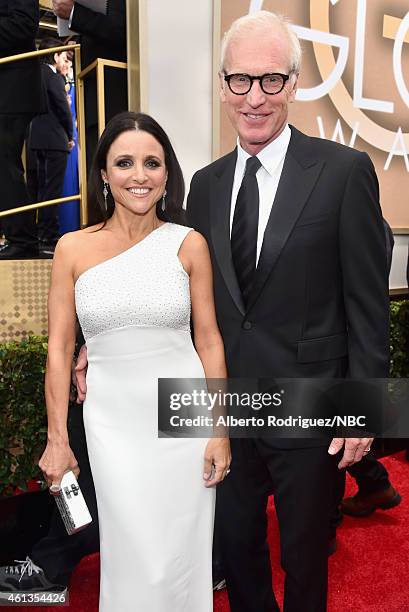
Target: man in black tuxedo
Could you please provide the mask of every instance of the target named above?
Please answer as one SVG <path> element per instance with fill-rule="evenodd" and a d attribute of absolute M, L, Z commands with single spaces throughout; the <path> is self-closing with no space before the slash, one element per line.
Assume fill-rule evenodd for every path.
<path fill-rule="evenodd" d="M 57 62 L 67 61 L 66 52 L 52 53 L 42 58 L 41 68 L 43 81 L 46 87 L 49 107 L 48 113 L 37 117 L 32 120 L 29 142 L 29 147 L 36 152 L 37 158 L 38 180 L 38 202 L 61 198 L 68 155 L 74 145 L 72 116 L 67 97 L 64 81 L 57 69 Z M 57 213 L 56 206 L 39 209 L 38 220 L 38 235 L 40 246 L 40 252 L 45 255 L 52 255 L 59 236 Z M 61 46 L 59 39 L 47 38 L 40 43 L 40 50 Z"/>
<path fill-rule="evenodd" d="M 98 58 L 108 59 L 123 62 L 127 62 L 126 39 L 126 0 L 108 0 L 106 14 L 96 12 L 83 6 L 80 1 L 68 0 L 53 0 L 53 8 L 56 16 L 69 20 L 69 27 L 74 31 L 80 34 L 82 70 Z M 127 92 L 127 75 L 126 70 L 107 67 L 105 71 L 105 118 L 107 123 L 115 114 L 128 109 Z M 97 111 L 96 84 L 95 73 L 87 77 L 85 81 L 85 110 L 87 145 L 87 167 L 90 167 L 98 139 L 97 126 Z"/>
<path fill-rule="evenodd" d="M 47 103 L 44 89 L 42 85 L 40 67 L 38 59 L 31 59 L 0 65 L 0 210 L 3 211 L 30 203 L 24 176 L 22 153 L 27 127 L 34 116 L 47 111 Z M 0 0 L 0 58 L 6 57 L 35 50 L 35 37 L 38 29 L 39 17 L 39 9 L 38 0 Z M 8 243 L 0 248 L 0 259 L 8 259 L 33 257 L 38 255 L 35 221 L 35 211 L 4 218 L 1 222 Z"/>
<path fill-rule="evenodd" d="M 388 318 L 389 308 L 385 242 L 376 175 L 368 155 L 331 142 L 306 136 L 287 123 L 288 105 L 295 99 L 301 52 L 296 36 L 282 19 L 264 10 L 235 21 L 225 38 L 220 76 L 222 102 L 238 135 L 237 149 L 196 173 L 192 180 L 187 209 L 189 222 L 207 238 L 212 258 L 217 319 L 224 339 L 228 371 L 230 377 L 291 378 L 387 377 L 388 373 Z M 356 463 L 369 449 L 372 438 L 335 438 L 329 446 L 325 440 L 279 439 L 233 439 L 231 473 L 217 490 L 216 527 L 220 537 L 231 610 L 235 612 L 271 612 L 279 610 L 272 589 L 271 567 L 266 537 L 266 508 L 268 496 L 273 492 L 280 528 L 282 564 L 286 574 L 284 611 L 289 612 L 322 612 L 326 610 L 328 533 L 339 469 Z"/>

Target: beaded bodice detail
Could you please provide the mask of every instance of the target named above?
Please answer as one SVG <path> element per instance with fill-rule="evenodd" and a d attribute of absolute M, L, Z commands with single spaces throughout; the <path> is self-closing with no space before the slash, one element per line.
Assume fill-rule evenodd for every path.
<path fill-rule="evenodd" d="M 75 285 L 75 294 L 76 310 L 85 340 L 102 333 L 129 326 L 158 327 L 165 327 L 189 332 L 191 306 L 189 284 L 189 277 L 182 265 L 178 255 L 181 244 L 191 229 L 177 224 L 165 223 L 151 233 L 144 239 L 120 254 L 100 263 L 83 272 L 78 278 Z"/>

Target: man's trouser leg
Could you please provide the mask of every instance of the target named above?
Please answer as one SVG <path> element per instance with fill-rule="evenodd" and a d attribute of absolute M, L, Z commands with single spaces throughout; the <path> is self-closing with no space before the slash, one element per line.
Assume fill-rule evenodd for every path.
<path fill-rule="evenodd" d="M 19 115 L 0 115 L 0 212 L 29 204 L 30 200 L 24 176 L 24 169 L 22 159 L 22 153 L 28 125 L 32 119 L 32 115 L 23 114 Z M 35 219 L 35 210 L 25 213 L 13 215 L 4 218 L 1 223 L 6 239 L 16 247 L 37 250 L 37 237 Z"/>
<path fill-rule="evenodd" d="M 266 503 L 268 495 L 274 490 L 276 509 L 280 527 L 282 565 L 286 573 L 284 611 L 289 612 L 322 612 L 326 611 L 327 587 L 327 564 L 329 525 L 339 458 L 330 456 L 327 451 L 327 446 L 298 449 L 275 449 L 261 440 L 232 440 L 233 459 L 230 473 L 218 488 L 216 513 L 217 523 L 221 538 L 229 599 L 232 612 L 275 612 L 279 610 L 272 591 L 271 567 L 267 541 Z"/>
<path fill-rule="evenodd" d="M 279 608 L 273 594 L 270 556 L 267 540 L 267 519 L 266 510 L 268 497 L 272 490 L 272 484 L 269 472 L 261 459 L 252 440 L 240 439 L 231 439 L 232 457 L 231 472 L 217 488 L 215 528 L 219 539 L 231 611 L 238 612 L 279 612 Z"/>
<path fill-rule="evenodd" d="M 37 151 L 38 159 L 39 195 L 39 201 L 45 201 L 60 198 L 62 195 L 68 153 L 63 151 L 46 150 L 42 151 Z M 38 216 L 38 233 L 39 241 L 47 245 L 54 245 L 57 241 L 59 236 L 58 213 L 57 205 L 39 209 Z"/>

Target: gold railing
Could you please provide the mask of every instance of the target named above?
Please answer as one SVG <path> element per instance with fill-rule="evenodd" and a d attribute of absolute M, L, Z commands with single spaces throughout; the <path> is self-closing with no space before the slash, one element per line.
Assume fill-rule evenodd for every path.
<path fill-rule="evenodd" d="M 6 211 L 0 212 L 0 218 L 3 217 L 9 216 L 13 214 L 23 213 L 34 209 L 43 208 L 54 205 L 65 203 L 70 201 L 81 200 L 80 194 L 76 194 L 78 195 L 67 196 L 59 198 L 36 203 L 22 206 L 12 209 Z"/>
<path fill-rule="evenodd" d="M 46 55 L 62 51 L 73 50 L 75 55 L 75 80 L 76 94 L 79 164 L 79 194 L 75 195 L 18 207 L 0 212 L 0 218 L 36 209 L 76 200 L 80 201 L 80 217 L 81 227 L 87 226 L 88 221 L 87 196 L 86 192 L 87 178 L 86 151 L 84 94 L 84 80 L 92 71 L 96 69 L 97 91 L 98 137 L 102 134 L 105 127 L 105 66 L 120 69 L 127 69 L 127 63 L 102 59 L 98 59 L 81 71 L 80 44 L 73 45 L 64 45 L 47 49 L 24 53 L 0 59 L 0 65 Z"/>
<path fill-rule="evenodd" d="M 29 211 L 35 209 L 58 204 L 70 201 L 79 200 L 80 204 L 80 213 L 81 225 L 85 225 L 87 221 L 86 182 L 84 179 L 83 169 L 81 164 L 79 164 L 79 186 L 80 184 L 79 194 L 65 198 L 60 198 L 53 200 L 18 207 L 0 212 L 0 218 Z M 9 63 L 48 55 L 53 53 L 70 50 L 74 50 L 76 72 L 81 70 L 80 44 L 70 45 L 71 46 L 63 45 L 47 49 L 34 51 L 11 56 L 4 58 L 0 58 L 0 66 Z M 85 139 L 84 124 L 80 125 L 78 121 L 78 147 L 80 151 L 85 144 Z M 81 98 L 83 99 L 83 92 L 78 91 L 82 88 L 83 84 L 76 77 L 76 92 L 77 116 Z"/>
<path fill-rule="evenodd" d="M 97 107 L 98 139 L 105 128 L 105 67 L 111 67 L 123 69 L 127 69 L 126 63 L 98 58 L 83 70 L 78 72 L 76 76 L 77 106 L 77 114 L 78 132 L 85 135 L 85 119 L 84 96 L 84 80 L 96 69 L 97 95 Z M 87 181 L 87 172 L 86 153 L 85 136 L 82 143 L 83 147 L 79 145 L 79 165 L 83 183 L 86 185 Z M 81 227 L 87 225 L 88 221 L 88 211 L 86 201 L 84 206 L 82 205 L 84 196 L 86 198 L 85 187 L 84 191 L 81 195 Z"/>
<path fill-rule="evenodd" d="M 105 67 L 110 67 L 120 69 L 127 69 L 127 63 L 117 61 L 98 58 L 78 74 L 78 79 L 83 80 L 94 70 L 96 70 L 97 90 L 98 118 L 98 136 L 100 137 L 105 127 L 105 71 Z"/>

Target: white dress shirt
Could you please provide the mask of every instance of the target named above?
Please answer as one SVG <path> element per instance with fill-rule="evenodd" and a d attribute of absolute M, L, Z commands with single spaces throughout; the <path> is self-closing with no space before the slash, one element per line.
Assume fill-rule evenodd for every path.
<path fill-rule="evenodd" d="M 262 164 L 256 174 L 259 192 L 259 213 L 257 243 L 257 265 L 260 255 L 264 234 L 276 193 L 291 136 L 291 131 L 288 125 L 288 123 L 280 135 L 258 153 L 257 157 Z M 250 155 L 243 149 L 238 140 L 237 145 L 237 158 L 232 191 L 230 222 L 230 236 L 237 197 L 245 171 L 246 162 Z"/>
<path fill-rule="evenodd" d="M 72 22 L 75 6 L 75 2 L 73 6 L 74 7 L 72 7 L 68 21 L 68 28 L 71 29 Z"/>

